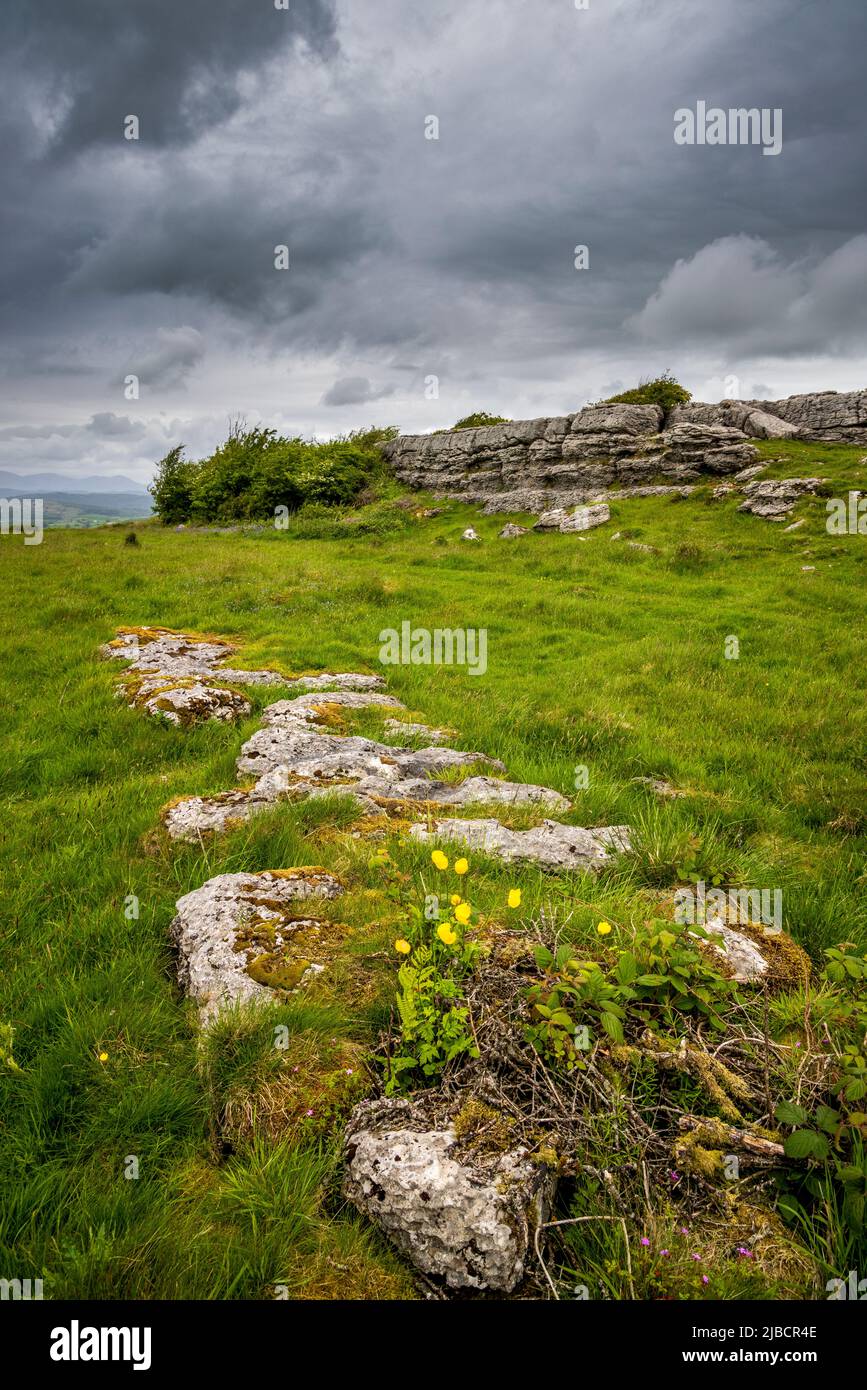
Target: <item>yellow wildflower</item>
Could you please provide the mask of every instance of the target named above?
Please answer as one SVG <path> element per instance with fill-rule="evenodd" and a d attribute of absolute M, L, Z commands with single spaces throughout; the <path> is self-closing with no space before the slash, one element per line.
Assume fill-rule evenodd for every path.
<path fill-rule="evenodd" d="M 612 930 L 612 926 L 604 921 L 597 924 L 597 933 L 602 936 L 609 934 Z"/>
<path fill-rule="evenodd" d="M 446 855 L 440 850 L 434 850 L 431 855 L 432 862 L 437 869 L 444 870 L 448 868 L 449 861 Z"/>
<path fill-rule="evenodd" d="M 456 894 L 452 894 L 450 900 L 452 906 L 456 906 L 461 903 L 462 900 L 460 895 Z"/>
<path fill-rule="evenodd" d="M 454 912 L 455 917 L 458 922 L 463 925 L 467 924 L 470 918 L 471 910 L 469 903 L 462 902 L 455 907 Z"/>
<path fill-rule="evenodd" d="M 99 1053 L 98 1059 L 101 1063 L 105 1063 L 108 1059 L 108 1054 L 103 1051 Z"/>
<path fill-rule="evenodd" d="M 522 890 L 519 888 L 514 888 L 509 891 L 508 898 L 508 907 L 514 909 L 520 907 L 522 899 Z"/>
<path fill-rule="evenodd" d="M 447 946 L 453 945 L 457 939 L 456 933 L 452 929 L 447 923 L 443 923 L 437 929 L 437 935 L 442 942 Z"/>
<path fill-rule="evenodd" d="M 465 875 L 468 871 L 469 865 L 466 858 L 459 858 L 454 865 L 454 870 L 457 875 Z"/>
<path fill-rule="evenodd" d="M 411 946 L 409 942 L 402 938 L 398 938 L 394 943 L 395 950 L 404 955 L 409 954 L 411 950 Z"/>

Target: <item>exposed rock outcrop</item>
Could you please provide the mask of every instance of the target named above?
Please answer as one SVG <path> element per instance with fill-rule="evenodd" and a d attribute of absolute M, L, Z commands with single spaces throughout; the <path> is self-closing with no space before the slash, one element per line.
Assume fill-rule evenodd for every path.
<path fill-rule="evenodd" d="M 423 842 L 440 841 L 457 841 L 507 861 L 531 862 L 544 869 L 557 870 L 597 870 L 610 859 L 611 851 L 625 851 L 629 849 L 629 826 L 607 826 L 590 830 L 546 820 L 538 827 L 524 831 L 513 831 L 494 819 L 455 819 L 437 820 L 430 831 L 425 825 L 413 825 L 409 832 L 412 837 Z"/>
<path fill-rule="evenodd" d="M 323 870 L 302 868 L 247 874 L 221 874 L 179 899 L 171 930 L 178 952 L 178 975 L 181 986 L 200 1005 L 202 1021 L 210 1021 L 224 1006 L 274 997 L 274 990 L 294 990 L 323 969 L 333 938 L 341 933 L 335 925 L 299 910 L 299 904 L 337 897 L 344 890 L 337 879 Z"/>
<path fill-rule="evenodd" d="M 753 460 L 757 453 L 743 432 L 725 424 L 683 422 L 666 429 L 662 410 L 657 406 L 616 404 L 589 406 L 572 415 L 417 436 L 401 436 L 382 447 L 402 482 L 459 500 L 482 503 L 487 513 L 517 511 L 537 513 L 600 501 L 600 493 L 616 485 L 625 490 L 637 487 L 681 484 L 708 475 L 735 472 Z"/>
<path fill-rule="evenodd" d="M 404 709 L 394 697 L 375 692 L 342 691 L 311 693 L 274 703 L 263 711 L 263 724 L 242 747 L 236 766 L 240 777 L 255 777 L 253 787 L 230 790 L 208 797 L 190 797 L 170 804 L 163 813 L 164 824 L 171 838 L 195 841 L 202 834 L 230 828 L 283 799 L 301 799 L 335 793 L 354 796 L 366 812 L 374 812 L 382 801 L 462 807 L 478 804 L 538 806 L 541 811 L 560 812 L 569 809 L 569 801 L 555 790 L 477 773 L 478 768 L 505 775 L 505 764 L 484 754 L 437 746 L 413 750 L 341 733 L 331 733 L 322 721 L 340 710 L 373 706 Z M 453 768 L 474 773 L 454 782 L 437 777 Z"/>
<path fill-rule="evenodd" d="M 791 439 L 867 443 L 867 391 L 813 393 L 775 401 L 727 400 L 716 403 L 689 402 L 664 414 L 659 406 L 611 403 L 587 406 L 575 414 L 415 436 L 400 436 L 382 447 L 402 482 L 452 499 L 482 504 L 486 513 L 527 512 L 535 514 L 601 501 L 613 487 L 621 498 L 646 495 L 644 490 L 694 483 L 710 477 L 734 474 L 752 463 L 758 455 L 750 439 Z"/>
<path fill-rule="evenodd" d="M 342 673 L 290 678 L 272 670 L 243 670 L 230 668 L 223 664 L 237 649 L 223 639 L 202 637 L 154 627 L 119 628 L 117 638 L 100 648 L 104 658 L 122 660 L 127 663 L 119 693 L 133 707 L 180 726 L 210 720 L 231 721 L 250 714 L 252 705 L 237 691 L 215 683 L 220 680 L 243 686 L 281 686 L 305 692 L 323 689 L 369 691 L 380 689 L 385 685 L 382 677 Z"/>

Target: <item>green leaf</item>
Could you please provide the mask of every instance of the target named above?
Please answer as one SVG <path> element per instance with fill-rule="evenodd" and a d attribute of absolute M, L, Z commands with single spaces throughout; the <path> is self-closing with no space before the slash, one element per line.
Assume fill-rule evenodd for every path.
<path fill-rule="evenodd" d="M 775 1113 L 776 1120 L 789 1125 L 800 1125 L 806 1123 L 809 1117 L 807 1110 L 791 1101 L 783 1101 L 777 1107 Z"/>
<path fill-rule="evenodd" d="M 619 1019 L 613 1014 L 607 1011 L 600 1012 L 600 1021 L 605 1032 L 617 1043 L 622 1044 L 624 1040 L 624 1035 L 622 1025 Z"/>
<path fill-rule="evenodd" d="M 819 1126 L 823 1130 L 827 1133 L 834 1133 L 841 1121 L 841 1117 L 839 1112 L 825 1105 L 819 1105 L 816 1110 L 815 1115 L 815 1121 Z"/>
<path fill-rule="evenodd" d="M 813 1130 L 797 1130 L 785 1140 L 784 1150 L 787 1157 L 798 1159 L 808 1158 L 825 1159 L 830 1151 L 827 1139 Z"/>
<path fill-rule="evenodd" d="M 614 974 L 619 983 L 627 985 L 634 981 L 638 972 L 637 962 L 634 955 L 626 950 L 620 957 L 615 968 Z"/>

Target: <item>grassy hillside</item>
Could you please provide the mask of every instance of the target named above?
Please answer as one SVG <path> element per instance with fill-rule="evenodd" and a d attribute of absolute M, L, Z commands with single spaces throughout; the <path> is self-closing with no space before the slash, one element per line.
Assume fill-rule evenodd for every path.
<path fill-rule="evenodd" d="M 407 886 L 431 879 L 429 852 L 392 835 L 384 861 L 373 844 L 349 834 L 346 802 L 281 808 L 204 847 L 169 845 L 157 830 L 161 806 L 171 798 L 231 787 L 236 753 L 275 691 L 253 692 L 254 716 L 239 726 L 170 729 L 127 708 L 114 697 L 116 671 L 96 657 L 118 624 L 154 624 L 231 636 L 241 644 L 238 665 L 378 672 L 379 631 L 409 621 L 415 626 L 488 628 L 488 674 L 475 678 L 454 667 L 385 667 L 389 689 L 429 723 L 457 728 L 462 747 L 503 758 L 513 778 L 555 787 L 574 799 L 575 824 L 629 823 L 639 830 L 636 855 L 594 881 L 473 864 L 474 903 L 495 918 L 508 884 L 523 887 L 522 918 L 531 923 L 542 907 L 568 917 L 575 940 L 587 940 L 599 916 L 620 924 L 646 916 L 651 893 L 674 882 L 685 856 L 706 876 L 783 889 L 785 926 L 821 966 L 823 949 L 845 940 L 867 952 L 866 538 L 827 536 L 822 498 L 799 503 L 797 532 L 741 514 L 703 489 L 688 500 L 644 499 L 613 504 L 611 524 L 582 537 L 552 534 L 497 540 L 503 521 L 454 504 L 430 520 L 383 499 L 343 520 L 302 509 L 284 531 L 226 535 L 137 526 L 138 547 L 110 528 L 51 532 L 39 548 L 2 537 L 3 616 L 3 896 L 0 1024 L 11 1025 L 16 1067 L 0 1068 L 0 1274 L 43 1277 L 51 1297 L 263 1298 L 284 1284 L 292 1297 L 410 1298 L 412 1278 L 382 1240 L 340 1202 L 337 1190 L 339 1115 L 368 1084 L 367 1057 L 394 999 L 394 950 Z M 226 1022 L 200 1050 L 192 1012 L 177 991 L 167 934 L 176 898 L 218 872 L 318 863 L 340 871 L 350 887 L 340 913 L 356 927 L 341 960 L 310 989 L 257 1022 Z M 762 444 L 772 476 L 821 473 L 836 496 L 867 482 L 860 449 Z M 711 1296 L 805 1294 L 808 1284 L 795 1262 L 774 1281 L 720 1254 Z M 803 1232 L 822 1275 L 846 1272 L 859 1238 L 826 1209 Z M 597 1238 L 579 1226 L 562 1278 L 615 1282 Z M 276 1106 L 262 1100 L 272 1020 L 288 1023 L 292 1039 Z M 638 778 L 663 778 L 690 795 L 659 800 Z M 588 767 L 589 787 L 575 790 L 576 766 Z M 141 902 L 137 921 L 123 911 L 129 894 Z M 739 659 L 725 658 L 727 637 L 739 638 Z M 673 1296 L 704 1297 L 694 1279 Z M 128 1157 L 139 1158 L 139 1178 L 124 1179 Z M 472 523 L 482 544 L 459 540 Z M 638 1296 L 655 1296 L 649 1271 Z"/>

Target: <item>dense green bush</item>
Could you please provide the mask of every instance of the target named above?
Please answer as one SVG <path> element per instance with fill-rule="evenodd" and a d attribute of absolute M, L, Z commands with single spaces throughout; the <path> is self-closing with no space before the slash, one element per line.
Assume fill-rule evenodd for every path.
<path fill-rule="evenodd" d="M 480 411 L 469 415 L 458 421 L 452 428 L 453 430 L 491 426 L 509 422 L 509 418 Z"/>
<path fill-rule="evenodd" d="M 670 373 L 666 372 L 657 378 L 640 382 L 638 387 L 609 397 L 603 403 L 656 404 L 667 410 L 678 404 L 685 404 L 692 399 L 691 393 L 678 383 Z"/>
<path fill-rule="evenodd" d="M 280 505 L 295 513 L 305 502 L 335 506 L 352 504 L 363 490 L 387 474 L 378 445 L 396 435 L 394 429 L 373 429 L 321 444 L 280 436 L 273 429 L 233 427 L 225 441 L 209 457 L 195 462 L 183 459 L 183 445 L 176 446 L 160 461 L 151 491 L 156 512 L 164 524 L 262 519 L 272 516 Z"/>

